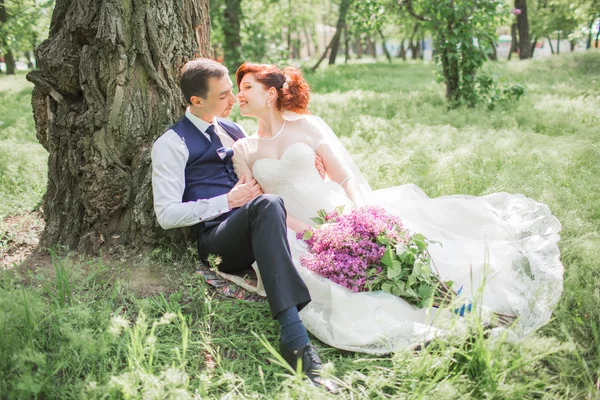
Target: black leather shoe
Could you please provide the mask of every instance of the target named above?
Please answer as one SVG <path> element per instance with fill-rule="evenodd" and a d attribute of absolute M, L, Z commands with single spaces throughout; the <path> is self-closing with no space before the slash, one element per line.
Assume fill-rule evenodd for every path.
<path fill-rule="evenodd" d="M 337 394 L 339 390 L 338 385 L 333 381 L 329 379 L 325 379 L 320 376 L 320 373 L 322 369 L 322 363 L 315 347 L 309 342 L 303 347 L 296 350 L 292 350 L 281 344 L 280 351 L 282 356 L 294 370 L 297 370 L 298 361 L 301 361 L 301 370 L 315 386 L 323 388 L 333 394 Z"/>

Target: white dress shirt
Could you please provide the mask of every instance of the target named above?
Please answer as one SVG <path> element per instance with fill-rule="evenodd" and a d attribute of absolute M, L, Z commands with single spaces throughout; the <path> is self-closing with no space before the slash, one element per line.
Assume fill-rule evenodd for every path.
<path fill-rule="evenodd" d="M 153 146 L 151 155 L 152 163 L 152 183 L 155 213 L 160 226 L 164 229 L 169 229 L 194 225 L 200 222 L 211 220 L 226 212 L 230 211 L 226 194 L 210 198 L 186 202 L 181 202 L 185 188 L 185 169 L 189 156 L 188 148 L 182 138 L 174 131 L 170 129 L 157 139 Z M 210 136 L 206 131 L 211 124 L 193 115 L 188 109 L 184 115 L 210 140 Z M 218 125 L 216 119 L 212 122 L 224 147 L 233 147 L 234 140 Z"/>

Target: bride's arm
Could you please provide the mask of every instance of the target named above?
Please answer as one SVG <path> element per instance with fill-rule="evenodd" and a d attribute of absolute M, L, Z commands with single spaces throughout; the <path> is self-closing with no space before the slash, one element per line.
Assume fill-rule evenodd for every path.
<path fill-rule="evenodd" d="M 344 182 L 342 186 L 344 189 L 347 195 L 353 203 L 353 204 L 356 209 L 362 207 L 365 203 L 364 197 L 361 190 L 359 185 L 354 177 L 350 177 Z"/>
<path fill-rule="evenodd" d="M 236 142 L 232 147 L 234 154 L 232 158 L 232 162 L 234 167 L 235 172 L 240 180 L 244 175 L 246 182 L 252 181 L 253 177 L 252 171 L 245 154 L 242 141 L 248 139 L 241 139 Z"/>
<path fill-rule="evenodd" d="M 288 215 L 287 218 L 286 222 L 288 227 L 297 233 L 301 233 L 311 227 L 307 224 L 293 217 Z"/>

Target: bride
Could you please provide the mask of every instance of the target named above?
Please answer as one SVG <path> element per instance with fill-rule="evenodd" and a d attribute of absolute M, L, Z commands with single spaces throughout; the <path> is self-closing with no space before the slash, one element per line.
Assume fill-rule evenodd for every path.
<path fill-rule="evenodd" d="M 557 244 L 561 225 L 546 206 L 519 194 L 497 193 L 481 197 L 459 195 L 430 198 L 418 187 L 410 184 L 373 191 L 329 126 L 321 118 L 308 114 L 309 87 L 298 69 L 287 68 L 283 71 L 275 66 L 246 63 L 237 70 L 238 99 L 242 115 L 257 118 L 259 125 L 256 134 L 235 143 L 233 161 L 237 176 L 257 180 L 265 193 L 275 194 L 283 198 L 288 214 L 288 237 L 294 261 L 311 294 L 312 302 L 300 313 L 304 324 L 319 340 L 339 349 L 377 354 L 403 349 L 460 327 L 460 319 L 448 311 L 419 309 L 386 292 L 353 292 L 304 268 L 299 258 L 307 252 L 307 246 L 295 236 L 310 226 L 319 209 L 330 211 L 342 204 L 346 210 L 367 204 L 384 207 L 387 211 L 400 217 L 406 227 L 442 244 L 430 244 L 430 252 L 442 278 L 453 281 L 464 297 L 481 303 L 484 309 L 519 316 L 512 330 L 519 336 L 527 334 L 548 322 L 562 292 L 563 269 Z M 322 161 L 328 178 L 322 179 L 315 165 L 315 156 Z"/>

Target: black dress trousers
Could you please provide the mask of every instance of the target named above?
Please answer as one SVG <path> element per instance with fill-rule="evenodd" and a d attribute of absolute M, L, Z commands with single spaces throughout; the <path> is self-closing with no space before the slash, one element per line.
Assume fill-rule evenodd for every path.
<path fill-rule="evenodd" d="M 206 225 L 200 224 L 194 227 L 198 241 L 198 249 L 201 260 L 205 261 L 209 254 L 219 255 L 222 259 L 218 269 L 227 273 L 237 272 L 250 268 L 253 262 L 257 262 L 273 318 L 280 312 L 294 306 L 300 310 L 311 301 L 309 291 L 293 264 L 287 238 L 286 213 L 282 199 L 273 195 L 265 194 L 257 197 L 235 211 L 224 221 L 215 226 L 210 227 L 210 220 Z"/>

